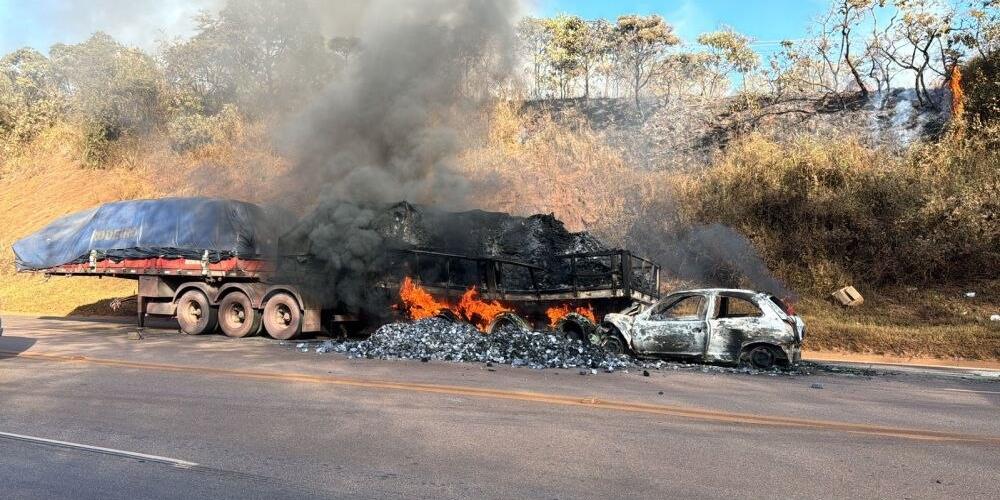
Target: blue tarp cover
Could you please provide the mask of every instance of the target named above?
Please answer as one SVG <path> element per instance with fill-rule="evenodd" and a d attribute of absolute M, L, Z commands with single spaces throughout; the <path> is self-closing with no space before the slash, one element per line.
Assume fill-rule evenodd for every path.
<path fill-rule="evenodd" d="M 15 264 L 18 270 L 38 270 L 75 262 L 86 262 L 94 249 L 101 258 L 119 259 L 163 257 L 201 259 L 206 250 L 210 252 L 210 259 L 216 261 L 236 255 L 249 258 L 269 254 L 274 234 L 262 209 L 254 204 L 231 200 L 208 198 L 165 198 L 161 199 L 114 202 L 63 217 L 43 229 L 14 243 Z"/>

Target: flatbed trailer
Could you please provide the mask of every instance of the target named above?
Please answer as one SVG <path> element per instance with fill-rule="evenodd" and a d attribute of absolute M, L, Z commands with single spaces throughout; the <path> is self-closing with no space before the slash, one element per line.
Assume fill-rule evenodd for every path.
<path fill-rule="evenodd" d="M 327 307 L 325 299 L 288 281 L 287 274 L 277 272 L 275 263 L 268 260 L 233 257 L 216 259 L 207 251 L 201 259 L 168 258 L 110 259 L 92 251 L 89 261 L 58 266 L 37 271 L 49 276 L 95 276 L 138 280 L 137 320 L 140 331 L 149 316 L 176 317 L 183 332 L 190 334 L 210 333 L 218 327 L 228 336 L 243 337 L 265 331 L 273 338 L 288 340 L 304 333 L 317 333 L 357 322 L 358 317 Z M 389 251 L 385 273 L 371 281 L 390 303 L 398 300 L 401 282 L 408 277 L 436 297 L 452 302 L 474 286 L 483 300 L 494 300 L 510 306 L 525 323 L 536 327 L 546 320 L 545 311 L 555 305 L 587 306 L 599 316 L 624 309 L 635 303 L 648 305 L 659 298 L 660 266 L 623 250 L 572 254 L 555 257 L 548 268 L 501 258 L 459 255 L 419 249 Z"/>

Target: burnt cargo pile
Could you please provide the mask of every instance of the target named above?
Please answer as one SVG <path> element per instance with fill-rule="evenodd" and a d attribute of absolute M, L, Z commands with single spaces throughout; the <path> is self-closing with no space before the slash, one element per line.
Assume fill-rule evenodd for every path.
<path fill-rule="evenodd" d="M 468 323 L 453 322 L 439 318 L 430 318 L 409 323 L 393 323 L 382 326 L 366 340 L 355 342 L 325 342 L 316 348 L 317 352 L 340 352 L 352 357 L 383 359 L 411 359 L 504 364 L 534 368 L 582 368 L 612 371 L 634 366 L 634 361 L 628 356 L 613 354 L 589 343 L 569 339 L 553 333 L 522 330 L 512 326 L 500 328 L 487 336 Z"/>
<path fill-rule="evenodd" d="M 318 344 L 299 343 L 295 345 L 303 352 L 313 350 L 317 353 L 339 353 L 351 358 L 369 359 L 437 361 L 502 365 L 535 369 L 561 369 L 578 370 L 581 375 L 632 371 L 646 375 L 651 371 L 679 371 L 711 373 L 733 373 L 753 375 L 782 376 L 807 375 L 815 372 L 819 367 L 806 363 L 793 368 L 758 369 L 748 366 L 706 365 L 702 363 L 635 358 L 631 356 L 611 353 L 593 344 L 567 338 L 554 332 L 525 330 L 512 327 L 503 327 L 487 335 L 467 323 L 455 322 L 440 318 L 430 318 L 412 322 L 400 322 L 383 325 L 367 339 L 358 341 L 342 341 L 328 340 Z M 875 374 L 869 370 L 855 370 L 833 367 L 825 371 L 853 376 Z"/>
<path fill-rule="evenodd" d="M 440 251 L 446 253 L 496 257 L 534 264 L 544 267 L 555 262 L 555 257 L 572 253 L 594 252 L 608 249 L 605 245 L 587 232 L 574 233 L 567 230 L 562 222 L 550 214 L 543 214 L 521 217 L 504 213 L 476 210 L 461 212 L 448 212 L 426 207 L 415 206 L 407 203 L 399 203 L 387 208 L 375 221 L 375 226 L 385 237 L 410 246 Z"/>
<path fill-rule="evenodd" d="M 441 263 L 430 259 L 421 263 L 421 269 L 402 270 L 397 262 L 380 250 L 418 250 L 470 257 L 503 259 L 535 266 L 546 271 L 537 276 L 540 286 L 565 284 L 570 270 L 561 256 L 609 250 L 606 245 L 587 232 L 570 232 L 553 214 L 541 214 L 523 217 L 502 213 L 477 210 L 454 212 L 400 202 L 395 204 L 366 209 L 339 203 L 332 207 L 324 206 L 308 216 L 281 238 L 280 251 L 284 256 L 299 255 L 334 262 L 338 274 L 345 267 L 344 263 L 361 261 L 365 269 L 376 274 L 418 273 L 436 274 L 438 270 L 432 267 Z M 532 285 L 527 274 L 511 274 L 506 277 L 510 288 L 530 289 Z M 380 251 L 365 255 L 358 252 L 361 247 L 377 247 Z M 599 265 L 582 261 L 580 266 Z M 298 267 L 297 263 L 286 260 L 286 264 Z"/>

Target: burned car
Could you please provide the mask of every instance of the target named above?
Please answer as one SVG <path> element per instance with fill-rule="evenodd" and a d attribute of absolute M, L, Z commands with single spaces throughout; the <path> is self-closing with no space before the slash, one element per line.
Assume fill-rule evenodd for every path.
<path fill-rule="evenodd" d="M 747 363 L 758 368 L 770 368 L 776 365 L 798 364 L 801 356 L 801 346 L 805 331 L 804 322 L 780 299 L 770 294 L 748 290 L 728 289 L 699 289 L 671 293 L 649 307 L 641 310 L 636 307 L 621 313 L 605 315 L 603 343 L 606 349 L 616 352 L 631 352 L 639 356 L 674 357 L 704 361 L 736 364 Z"/>

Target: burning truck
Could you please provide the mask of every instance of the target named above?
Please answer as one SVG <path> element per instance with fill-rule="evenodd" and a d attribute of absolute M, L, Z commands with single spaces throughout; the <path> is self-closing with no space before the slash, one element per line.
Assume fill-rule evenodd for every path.
<path fill-rule="evenodd" d="M 264 333 L 282 341 L 320 332 L 341 333 L 400 318 L 417 319 L 436 317 L 468 322 L 487 334 L 502 327 L 551 328 L 583 341 L 599 332 L 600 317 L 635 306 L 648 306 L 659 299 L 660 267 L 625 250 L 608 248 L 588 233 L 570 233 L 551 215 L 520 217 L 485 211 L 449 212 L 402 203 L 370 209 L 344 204 L 318 208 L 313 215 L 297 220 L 288 214 L 239 201 L 209 198 L 169 198 L 111 203 L 64 217 L 13 245 L 18 270 L 56 276 L 103 276 L 138 280 L 137 317 L 140 330 L 149 316 L 175 317 L 183 334 L 198 335 L 219 331 L 233 338 Z M 330 224 L 330 220 L 347 220 L 350 224 Z"/>

